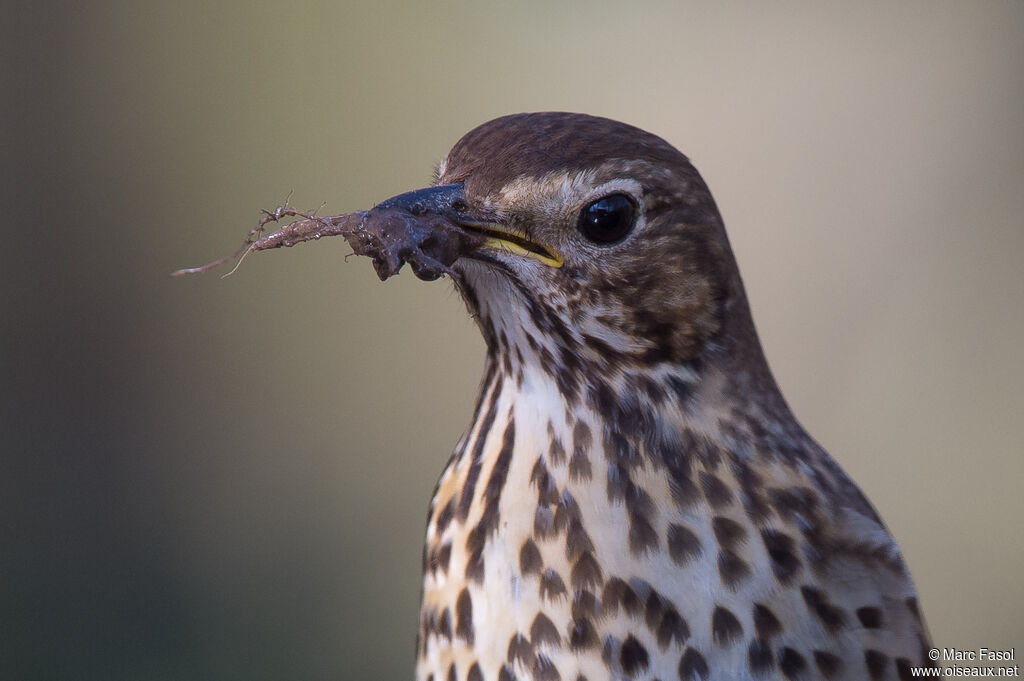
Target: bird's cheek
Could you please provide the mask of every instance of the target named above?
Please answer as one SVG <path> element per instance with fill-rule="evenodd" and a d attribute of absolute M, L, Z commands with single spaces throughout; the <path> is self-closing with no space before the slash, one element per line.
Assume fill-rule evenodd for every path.
<path fill-rule="evenodd" d="M 696 280 L 690 279 L 684 282 L 662 282 L 651 287 L 638 296 L 633 304 L 633 322 L 640 336 L 651 340 L 651 358 L 663 361 L 692 359 L 699 355 L 704 346 L 721 328 L 721 311 L 716 308 L 716 298 L 712 284 L 704 279 Z"/>

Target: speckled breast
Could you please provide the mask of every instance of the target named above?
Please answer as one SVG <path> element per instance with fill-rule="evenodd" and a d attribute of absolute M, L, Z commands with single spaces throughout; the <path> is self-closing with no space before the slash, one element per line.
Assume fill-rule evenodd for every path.
<path fill-rule="evenodd" d="M 679 451 L 653 453 L 648 441 L 634 440 L 587 407 L 565 405 L 553 381 L 529 370 L 514 380 L 491 365 L 483 384 L 476 417 L 439 481 L 427 529 L 417 671 L 420 681 L 659 679 L 903 678 L 919 662 L 924 639 L 911 584 L 894 543 L 879 524 L 831 509 L 806 473 L 779 460 L 751 465 L 729 451 L 707 449 L 712 435 L 681 419 L 663 426 L 678 431 Z M 825 557 L 825 546 L 840 553 Z"/>

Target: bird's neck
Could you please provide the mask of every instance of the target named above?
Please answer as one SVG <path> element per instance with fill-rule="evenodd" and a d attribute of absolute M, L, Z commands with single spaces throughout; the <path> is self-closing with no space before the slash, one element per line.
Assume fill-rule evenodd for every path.
<path fill-rule="evenodd" d="M 720 322 L 716 333 L 692 356 L 673 357 L 645 352 L 647 339 L 631 339 L 627 332 L 586 316 L 577 320 L 568 320 L 565 306 L 546 305 L 510 286 L 501 287 L 491 278 L 477 278 L 471 287 L 462 281 L 459 288 L 479 326 L 488 348 L 483 394 L 495 382 L 529 400 L 545 396 L 538 420 L 545 429 L 553 414 L 567 422 L 596 420 L 617 437 L 662 438 L 669 443 L 681 433 L 728 443 L 735 441 L 737 455 L 748 455 L 751 448 L 776 451 L 782 442 L 809 442 L 783 398 L 768 367 L 755 330 L 741 281 L 736 275 L 716 315 Z"/>
<path fill-rule="evenodd" d="M 505 395 L 516 408 L 515 419 L 519 432 L 534 431 L 548 438 L 543 444 L 546 452 L 549 441 L 557 460 L 560 448 L 570 447 L 583 427 L 591 427 L 591 449 L 604 451 L 609 462 L 641 456 L 662 459 L 666 450 L 703 451 L 700 442 L 714 442 L 730 456 L 744 459 L 815 456 L 820 449 L 800 426 L 782 397 L 766 365 L 748 362 L 738 363 L 712 353 L 693 361 L 639 366 L 587 366 L 583 360 L 570 368 L 552 361 L 553 353 L 529 347 L 490 348 L 473 426 L 487 428 L 489 423 L 504 417 L 494 395 Z"/>

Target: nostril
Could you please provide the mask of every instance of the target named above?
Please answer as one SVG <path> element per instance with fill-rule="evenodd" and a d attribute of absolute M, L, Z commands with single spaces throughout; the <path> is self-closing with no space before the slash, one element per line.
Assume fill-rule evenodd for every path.
<path fill-rule="evenodd" d="M 426 206 L 421 202 L 415 202 L 410 206 L 409 211 L 411 214 L 418 217 L 426 214 L 427 210 Z"/>
<path fill-rule="evenodd" d="M 459 212 L 466 212 L 468 209 L 468 205 L 464 200 L 460 199 L 456 199 L 452 201 L 451 207 L 454 211 Z"/>

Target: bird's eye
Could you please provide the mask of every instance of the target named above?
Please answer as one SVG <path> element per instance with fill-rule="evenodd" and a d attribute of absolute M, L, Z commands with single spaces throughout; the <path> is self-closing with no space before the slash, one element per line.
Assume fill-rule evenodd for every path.
<path fill-rule="evenodd" d="M 632 229 L 635 223 L 636 211 L 636 206 L 632 198 L 624 194 L 612 194 L 594 201 L 583 208 L 580 213 L 577 226 L 582 235 L 591 241 L 601 244 L 609 244 L 622 240 Z"/>

